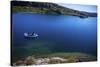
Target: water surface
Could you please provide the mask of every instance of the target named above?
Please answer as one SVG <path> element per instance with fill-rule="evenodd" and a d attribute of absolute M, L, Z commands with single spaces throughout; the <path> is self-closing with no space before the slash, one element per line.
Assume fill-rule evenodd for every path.
<path fill-rule="evenodd" d="M 13 13 L 12 16 L 12 38 L 13 36 L 12 45 L 12 49 L 13 53 L 12 53 L 14 58 L 19 57 L 23 57 L 31 55 L 40 55 L 52 53 L 59 52 L 79 52 L 91 54 L 96 56 L 97 52 L 97 36 L 96 38 L 97 30 L 97 21 L 96 17 L 81 18 L 74 16 L 55 15 L 43 15 L 39 14 L 25 13 Z M 39 37 L 34 39 L 28 39 L 24 38 L 24 32 L 35 32 L 39 34 Z"/>

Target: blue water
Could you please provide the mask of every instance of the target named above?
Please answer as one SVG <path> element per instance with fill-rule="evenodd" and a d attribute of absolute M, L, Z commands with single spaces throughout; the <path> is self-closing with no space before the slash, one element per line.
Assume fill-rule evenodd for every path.
<path fill-rule="evenodd" d="M 13 13 L 12 16 L 12 47 L 13 57 L 21 57 L 30 55 L 34 54 L 39 55 L 57 52 L 79 52 L 91 54 L 96 56 L 97 54 L 97 22 L 97 18 L 95 17 L 81 18 L 74 16 L 55 15 L 43 15 L 39 14 L 25 13 Z M 39 37 L 34 39 L 28 39 L 24 38 L 24 32 L 35 32 L 39 34 Z"/>

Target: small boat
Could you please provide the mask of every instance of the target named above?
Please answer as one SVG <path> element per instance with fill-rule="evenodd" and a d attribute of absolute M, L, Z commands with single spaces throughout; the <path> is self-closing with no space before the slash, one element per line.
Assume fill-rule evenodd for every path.
<path fill-rule="evenodd" d="M 34 38 L 38 37 L 38 34 L 37 34 L 33 32 L 34 33 L 24 33 L 24 37 L 30 38 Z"/>

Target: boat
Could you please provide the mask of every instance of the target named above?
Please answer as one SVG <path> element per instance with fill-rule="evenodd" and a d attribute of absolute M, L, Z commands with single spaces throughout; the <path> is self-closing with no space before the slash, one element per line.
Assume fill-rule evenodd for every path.
<path fill-rule="evenodd" d="M 33 32 L 34 33 L 26 33 L 25 31 L 24 36 L 24 37 L 31 38 L 35 38 L 39 36 L 38 34 Z"/>

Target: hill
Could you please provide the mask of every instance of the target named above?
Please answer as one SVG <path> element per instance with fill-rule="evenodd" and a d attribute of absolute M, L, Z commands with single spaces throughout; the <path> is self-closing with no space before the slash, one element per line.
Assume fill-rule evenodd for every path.
<path fill-rule="evenodd" d="M 58 15 L 66 15 L 77 16 L 81 18 L 93 17 L 97 17 L 97 13 L 92 13 L 80 11 L 72 9 L 62 6 L 59 5 L 55 3 L 41 2 L 36 2 L 22 1 L 12 1 L 11 4 L 12 8 L 12 12 L 29 12 L 34 13 L 45 14 Z"/>

